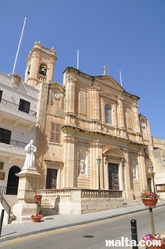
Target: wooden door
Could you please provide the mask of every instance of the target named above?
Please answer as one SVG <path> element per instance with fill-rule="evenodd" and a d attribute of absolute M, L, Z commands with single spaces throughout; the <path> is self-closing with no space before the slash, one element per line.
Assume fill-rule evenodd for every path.
<path fill-rule="evenodd" d="M 119 183 L 118 168 L 118 164 L 114 164 L 108 163 L 108 171 L 109 189 L 115 190 L 119 190 Z"/>

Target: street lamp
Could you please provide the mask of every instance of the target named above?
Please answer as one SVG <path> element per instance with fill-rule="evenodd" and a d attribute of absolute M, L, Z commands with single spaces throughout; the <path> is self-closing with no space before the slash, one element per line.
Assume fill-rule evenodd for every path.
<path fill-rule="evenodd" d="M 150 168 L 152 175 L 152 180 L 153 188 L 153 192 L 155 192 L 155 188 L 154 177 L 154 166 L 152 165 L 151 164 Z"/>
<path fill-rule="evenodd" d="M 100 169 L 101 159 L 98 155 L 98 158 L 96 159 L 98 167 L 98 189 L 100 189 Z"/>

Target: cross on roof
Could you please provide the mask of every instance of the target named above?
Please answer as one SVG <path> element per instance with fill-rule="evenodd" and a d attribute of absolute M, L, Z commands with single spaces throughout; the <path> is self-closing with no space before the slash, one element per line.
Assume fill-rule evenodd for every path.
<path fill-rule="evenodd" d="M 106 75 L 106 71 L 109 70 L 105 67 L 107 66 L 104 66 L 102 67 L 104 71 L 103 74 L 104 75 Z"/>

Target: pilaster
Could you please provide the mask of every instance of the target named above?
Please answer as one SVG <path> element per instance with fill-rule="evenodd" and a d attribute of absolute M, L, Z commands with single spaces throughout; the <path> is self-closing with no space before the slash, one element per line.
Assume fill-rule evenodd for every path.
<path fill-rule="evenodd" d="M 132 106 L 133 117 L 134 123 L 134 131 L 138 133 L 140 132 L 139 115 L 138 117 L 138 105 L 135 103 L 133 103 Z"/>
<path fill-rule="evenodd" d="M 101 158 L 100 169 L 100 187 L 102 190 L 103 186 L 103 168 L 102 166 L 104 162 L 103 161 L 102 154 L 102 150 L 101 145 L 98 140 L 94 141 L 90 144 L 90 148 L 91 164 L 91 177 L 90 184 L 92 189 L 98 189 L 99 179 L 99 171 L 97 163 L 97 158 L 99 157 Z"/>
<path fill-rule="evenodd" d="M 124 119 L 123 104 L 123 98 L 119 97 L 118 100 L 118 123 L 120 128 L 124 128 L 125 127 L 124 123 Z"/>
<path fill-rule="evenodd" d="M 90 95 L 89 98 L 90 102 L 89 100 L 90 105 L 89 103 L 90 113 L 90 118 L 94 120 L 100 120 L 100 112 L 99 97 L 99 88 L 94 86 L 93 85 L 90 89 L 89 94 Z"/>
<path fill-rule="evenodd" d="M 76 80 L 72 75 L 68 74 L 66 77 L 66 105 L 65 109 L 66 107 L 66 112 L 70 113 L 75 114 L 75 86 Z"/>
<path fill-rule="evenodd" d="M 139 172 L 140 182 L 141 190 L 144 190 L 147 186 L 147 182 L 146 171 L 145 160 L 144 156 L 145 157 L 144 153 L 144 149 L 143 147 L 139 149 L 138 159 L 139 163 Z"/>
<path fill-rule="evenodd" d="M 76 187 L 75 184 L 75 149 L 76 139 L 73 137 L 69 135 L 66 135 L 64 138 L 64 167 L 62 171 L 62 188 L 72 188 Z"/>
<path fill-rule="evenodd" d="M 125 198 L 128 199 L 133 199 L 133 190 L 131 188 L 131 180 L 129 162 L 129 156 L 128 151 L 127 149 L 123 149 L 125 150 L 123 151 L 125 156 L 124 166 L 126 167 L 124 167 L 125 173 Z"/>

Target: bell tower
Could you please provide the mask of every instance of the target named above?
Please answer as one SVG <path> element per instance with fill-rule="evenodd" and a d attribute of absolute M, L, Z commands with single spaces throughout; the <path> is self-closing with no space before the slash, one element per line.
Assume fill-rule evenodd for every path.
<path fill-rule="evenodd" d="M 53 81 L 54 66 L 57 59 L 56 54 L 56 50 L 55 52 L 54 48 L 49 49 L 41 45 L 41 44 L 40 40 L 39 42 L 35 42 L 33 47 L 31 51 L 29 53 L 26 63 L 25 79 L 25 83 L 34 87 L 36 87 L 40 82 L 44 82 L 49 83 Z"/>

